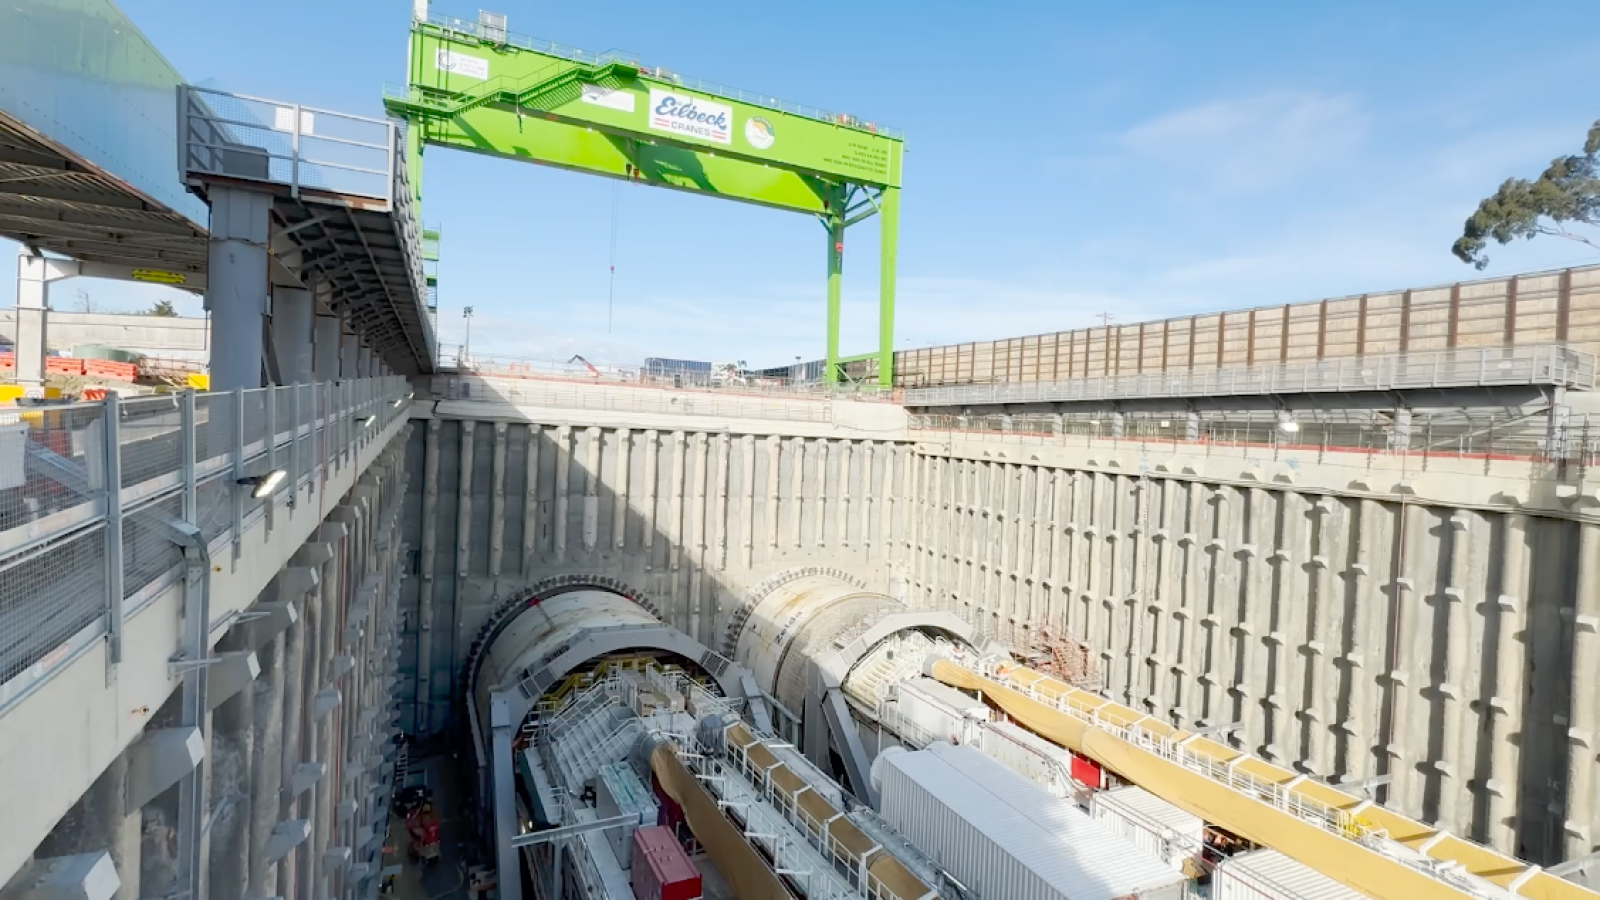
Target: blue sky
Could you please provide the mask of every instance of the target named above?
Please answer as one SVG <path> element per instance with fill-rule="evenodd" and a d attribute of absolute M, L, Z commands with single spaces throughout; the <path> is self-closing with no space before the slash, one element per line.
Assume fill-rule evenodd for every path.
<path fill-rule="evenodd" d="M 899 263 L 899 348 L 1086 326 L 1105 310 L 1122 322 L 1477 277 L 1447 251 L 1476 202 L 1508 175 L 1536 175 L 1553 156 L 1575 151 L 1599 111 L 1600 59 L 1585 23 L 1593 10 L 1581 3 L 1083 3 L 815 2 L 574 3 L 480 0 L 508 16 L 510 30 L 593 51 L 623 48 L 681 73 L 896 125 L 908 133 Z M 462 339 L 461 306 L 474 305 L 473 350 L 526 357 L 633 362 L 650 355 L 776 363 L 822 355 L 825 243 L 820 224 L 806 217 L 437 149 L 426 157 L 424 220 L 442 227 L 441 334 L 446 343 Z M 382 84 L 402 78 L 409 0 L 278 0 L 269 6 L 205 0 L 119 0 L 123 9 L 192 83 L 379 116 Z M 844 352 L 864 352 L 875 345 L 876 232 L 866 226 L 847 244 Z M 1490 274 L 1600 261 L 1590 247 L 1551 239 L 1494 250 Z M 103 308 L 145 306 L 155 289 L 91 282 L 55 289 L 57 306 L 73 307 L 80 286 Z M 606 327 L 613 203 L 618 210 L 614 325 Z M 434 12 L 475 17 L 477 6 L 434 3 Z"/>

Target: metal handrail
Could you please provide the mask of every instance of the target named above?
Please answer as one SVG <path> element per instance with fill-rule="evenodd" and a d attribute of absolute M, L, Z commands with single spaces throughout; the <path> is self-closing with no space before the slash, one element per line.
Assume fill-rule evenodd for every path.
<path fill-rule="evenodd" d="M 278 495 L 314 487 L 327 469 L 350 464 L 352 450 L 374 439 L 396 420 L 409 416 L 407 381 L 400 377 L 210 393 L 120 399 L 112 395 L 102 402 L 19 410 L 11 430 L 26 428 L 29 462 L 22 494 L 53 499 L 50 507 L 30 510 L 8 505 L 0 540 L 0 607 L 7 615 L 0 622 L 0 716 L 8 706 L 53 677 L 73 657 L 61 648 L 81 646 L 89 633 L 114 634 L 177 577 L 183 563 L 172 555 L 170 542 L 140 539 L 141 517 L 146 511 L 182 507 L 186 522 L 197 527 L 217 555 L 231 542 L 239 553 L 245 532 L 263 519 L 268 530 L 276 526 L 271 510 L 286 502 Z M 64 573 L 83 574 L 84 562 L 73 548 L 118 522 L 127 540 L 108 541 L 96 564 L 103 570 L 89 590 L 105 592 L 103 608 L 63 644 L 39 623 L 62 621 L 84 605 Z M 273 497 L 247 500 L 238 478 L 273 470 L 287 473 Z M 192 441 L 196 458 L 186 466 L 179 448 Z M 45 573 L 34 583 L 22 574 L 30 568 Z M 186 432 L 181 421 L 192 412 L 194 428 Z"/>
<path fill-rule="evenodd" d="M 548 41 L 496 29 L 494 34 L 485 34 L 485 29 L 476 21 L 440 15 L 429 15 L 425 24 L 478 40 L 487 40 L 589 65 L 603 65 L 615 62 L 626 62 L 639 67 L 644 76 L 723 99 L 727 99 L 869 133 L 903 140 L 905 135 L 902 130 L 842 114 L 729 87 L 700 79 L 686 78 L 659 67 L 647 67 L 640 64 L 636 54 L 614 50 L 596 55 Z"/>
<path fill-rule="evenodd" d="M 946 387 L 908 388 L 903 395 L 906 406 L 991 405 L 1045 402 L 1074 402 L 1136 398 L 1191 397 L 1375 391 L 1531 385 L 1553 385 L 1586 390 L 1596 387 L 1596 356 L 1553 343 L 1549 345 L 1413 352 L 1349 357 L 1291 363 L 1091 377 L 1058 381 L 1002 382 Z"/>

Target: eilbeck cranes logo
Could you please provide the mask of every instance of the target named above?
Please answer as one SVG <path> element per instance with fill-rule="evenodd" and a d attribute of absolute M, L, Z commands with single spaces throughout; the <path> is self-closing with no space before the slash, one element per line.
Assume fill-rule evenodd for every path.
<path fill-rule="evenodd" d="M 766 150 L 772 147 L 775 142 L 775 130 L 772 125 L 767 119 L 757 116 L 747 120 L 744 127 L 744 135 L 748 143 L 757 150 Z"/>
<path fill-rule="evenodd" d="M 723 144 L 731 144 L 731 131 L 732 111 L 731 107 L 681 93 L 652 88 L 650 92 L 650 110 L 649 127 L 654 130 L 672 132 Z"/>

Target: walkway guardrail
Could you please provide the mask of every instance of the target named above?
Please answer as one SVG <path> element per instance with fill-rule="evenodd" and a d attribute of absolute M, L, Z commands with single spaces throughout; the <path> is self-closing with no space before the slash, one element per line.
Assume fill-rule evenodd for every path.
<path fill-rule="evenodd" d="M 165 522 L 182 521 L 198 526 L 220 563 L 241 558 L 243 534 L 264 517 L 268 532 L 305 485 L 319 491 L 329 472 L 353 464 L 353 450 L 378 437 L 391 422 L 409 415 L 406 379 L 394 377 L 199 394 L 189 392 L 67 405 L 0 410 L 0 712 L 92 642 L 120 634 L 121 624 L 181 576 L 183 556 L 165 533 Z"/>
<path fill-rule="evenodd" d="M 714 375 L 710 367 L 702 371 L 674 370 L 667 365 L 594 363 L 586 365 L 573 361 L 473 354 L 467 356 L 460 345 L 440 344 L 440 365 L 462 376 L 472 376 L 571 382 L 587 384 L 621 384 L 736 394 L 797 397 L 818 399 L 837 397 L 884 402 L 898 401 L 899 391 L 870 382 L 843 382 L 830 385 L 820 381 L 798 382 L 782 379 L 754 376 L 735 379 Z"/>
<path fill-rule="evenodd" d="M 500 403 L 622 413 L 697 416 L 727 419 L 758 419 L 799 422 L 829 423 L 833 413 L 825 395 L 797 396 L 746 394 L 713 389 L 689 391 L 643 386 L 625 386 L 603 383 L 600 389 L 585 384 L 461 376 L 446 376 L 434 379 L 434 394 L 441 399 Z"/>
<path fill-rule="evenodd" d="M 263 98 L 187 86 L 183 89 L 181 151 L 184 170 L 235 179 L 288 185 L 296 195 L 303 188 L 376 199 L 396 207 L 400 192 L 396 189 L 403 174 L 399 123 Z"/>
<path fill-rule="evenodd" d="M 1009 382 L 906 389 L 903 402 L 910 407 L 1009 405 L 1143 399 L 1341 393 L 1543 385 L 1589 390 L 1596 386 L 1596 356 L 1557 345 L 1410 352 L 1290 363 L 1145 374 L 1101 376 L 1059 381 Z"/>
<path fill-rule="evenodd" d="M 381 324 L 404 333 L 410 349 L 425 372 L 437 359 L 437 339 L 434 335 L 415 194 L 409 183 L 404 123 L 185 85 L 180 90 L 179 164 L 182 177 L 190 186 L 218 181 L 272 185 L 295 201 L 316 201 L 284 204 L 276 210 L 286 223 L 273 234 L 299 244 L 304 258 L 316 257 L 325 268 L 350 262 L 346 278 L 335 281 L 335 292 L 357 305 L 366 305 L 369 294 L 383 297 L 378 318 L 394 317 Z M 323 236 L 307 230 L 319 226 Z"/>

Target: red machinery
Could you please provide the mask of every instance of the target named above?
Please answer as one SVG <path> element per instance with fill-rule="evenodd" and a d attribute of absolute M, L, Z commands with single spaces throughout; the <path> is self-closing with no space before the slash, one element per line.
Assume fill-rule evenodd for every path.
<path fill-rule="evenodd" d="M 439 830 L 438 820 L 429 801 L 418 804 L 405 818 L 407 832 L 409 837 L 408 856 L 411 860 L 425 866 L 437 861 L 440 855 Z"/>

